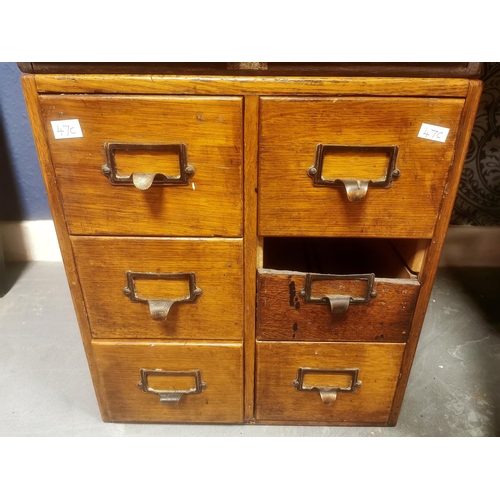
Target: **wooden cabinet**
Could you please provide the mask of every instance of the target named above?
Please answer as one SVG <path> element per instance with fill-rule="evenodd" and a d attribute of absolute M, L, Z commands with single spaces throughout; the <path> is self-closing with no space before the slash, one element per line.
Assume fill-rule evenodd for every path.
<path fill-rule="evenodd" d="M 336 425 L 395 425 L 397 420 L 436 271 L 482 86 L 465 73 L 413 74 L 407 76 L 336 76 L 330 66 L 308 67 L 308 75 L 294 76 L 291 67 L 268 66 L 277 74 L 267 75 L 263 65 L 256 72 L 229 69 L 219 76 L 209 71 L 197 75 L 145 74 L 80 74 L 48 73 L 23 76 L 23 84 L 37 148 L 90 369 L 103 419 L 116 422 L 195 422 Z"/>

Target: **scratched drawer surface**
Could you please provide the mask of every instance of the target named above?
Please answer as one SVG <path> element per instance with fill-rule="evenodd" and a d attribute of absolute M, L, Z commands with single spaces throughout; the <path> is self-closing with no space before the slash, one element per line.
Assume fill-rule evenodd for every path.
<path fill-rule="evenodd" d="M 314 424 L 364 424 L 382 425 L 387 423 L 399 375 L 405 344 L 336 343 L 257 342 L 256 395 L 256 418 L 260 421 L 282 421 L 286 420 Z"/>
<path fill-rule="evenodd" d="M 242 99 L 219 97 L 162 97 L 85 96 L 40 96 L 45 128 L 70 234 L 93 235 L 242 236 Z M 75 125 L 77 119 L 82 134 Z"/>
<path fill-rule="evenodd" d="M 341 236 L 431 237 L 440 207 L 451 163 L 464 100 L 459 99 L 400 98 L 268 98 L 262 97 L 260 111 L 258 221 L 259 234 L 263 236 L 281 235 L 298 236 Z M 449 129 L 444 143 L 445 133 L 434 130 L 436 126 Z M 424 123 L 430 126 L 422 131 L 423 137 L 418 137 Z"/>
<path fill-rule="evenodd" d="M 390 240 L 381 239 L 299 238 L 263 238 L 264 268 L 258 270 L 257 335 L 257 340 L 321 341 L 407 342 L 412 319 L 420 287 L 416 274 L 409 270 L 406 263 Z"/>
<path fill-rule="evenodd" d="M 93 338 L 203 339 L 241 339 L 243 334 L 243 304 L 242 239 L 123 238 L 103 237 L 71 237 L 75 258 Z"/>
<path fill-rule="evenodd" d="M 292 274 L 260 269 L 258 276 L 257 340 L 318 341 L 355 341 L 406 342 L 410 331 L 411 323 L 419 289 L 417 280 L 376 278 L 369 284 L 365 277 L 352 277 L 348 275 L 330 275 L 296 273 Z M 370 297 L 370 291 L 375 292 L 376 297 Z"/>
<path fill-rule="evenodd" d="M 243 378 L 242 343 L 197 343 L 191 342 L 175 343 L 118 342 L 92 341 L 97 367 L 105 398 L 107 415 L 110 421 L 125 422 L 199 422 L 237 423 L 243 421 Z"/>

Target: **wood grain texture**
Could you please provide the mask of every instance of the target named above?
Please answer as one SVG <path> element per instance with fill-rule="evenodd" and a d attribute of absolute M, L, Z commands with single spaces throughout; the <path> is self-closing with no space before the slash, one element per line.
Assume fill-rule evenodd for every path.
<path fill-rule="evenodd" d="M 456 143 L 456 150 L 447 181 L 440 210 L 440 214 L 431 243 L 426 254 L 423 270 L 419 277 L 421 284 L 421 290 L 416 306 L 409 339 L 404 355 L 400 377 L 389 421 L 391 425 L 396 425 L 410 372 L 425 316 L 437 269 L 450 219 L 468 148 L 482 89 L 482 81 L 471 81 L 469 92 L 460 121 L 459 132 Z"/>
<path fill-rule="evenodd" d="M 173 76 L 151 75 L 117 75 L 109 76 L 72 74 L 70 75 L 36 75 L 37 90 L 41 93 L 57 93 L 150 94 L 226 95 L 254 94 L 259 95 L 291 95 L 295 94 L 322 95 L 358 95 L 403 96 L 456 97 L 466 97 L 468 88 L 468 80 L 464 79 L 405 78 L 347 77 L 313 77 L 301 76 L 297 77 L 233 76 Z"/>
<path fill-rule="evenodd" d="M 410 270 L 415 273 L 419 273 L 422 269 L 427 249 L 429 245 L 429 240 L 421 239 L 392 239 L 392 243 L 395 247 L 403 259 Z"/>
<path fill-rule="evenodd" d="M 91 334 L 87 317 L 87 313 L 75 263 L 72 248 L 64 218 L 61 195 L 58 189 L 50 152 L 45 134 L 42 115 L 39 103 L 39 99 L 36 89 L 34 76 L 24 75 L 21 80 L 30 120 L 43 178 L 63 260 L 66 274 L 89 367 L 102 418 L 105 421 L 109 421 L 106 398 L 101 389 L 99 376 L 96 366 L 94 354 L 91 344 Z"/>
<path fill-rule="evenodd" d="M 244 103 L 245 108 L 244 115 L 244 223 L 244 237 L 245 309 L 245 342 L 244 346 L 245 358 L 245 420 L 252 420 L 254 413 L 254 382 L 255 360 L 255 315 L 256 293 L 256 270 L 258 255 L 259 243 L 257 239 L 257 167 L 258 145 L 258 112 L 259 100 L 258 96 L 246 96 Z"/>
<path fill-rule="evenodd" d="M 93 237 L 71 237 L 93 337 L 102 338 L 221 339 L 243 339 L 243 289 L 242 240 L 133 238 Z M 165 321 L 153 321 L 147 303 L 132 302 L 123 292 L 126 283 L 126 271 L 162 273 L 185 273 L 194 272 L 196 276 L 196 286 L 204 291 L 195 303 L 174 304 Z M 171 290 L 169 282 L 165 284 L 165 291 Z"/>
<path fill-rule="evenodd" d="M 188 236 L 214 236 L 237 237 L 243 235 L 242 166 L 243 128 L 241 98 L 173 97 L 73 96 L 43 96 L 41 100 L 44 116 L 44 122 L 58 183 L 62 194 L 66 220 L 71 234 L 104 235 Z M 131 185 L 113 186 L 101 170 L 106 163 L 104 143 L 161 144 L 187 144 L 188 164 L 196 169 L 188 185 L 154 186 L 143 192 Z M 79 119 L 84 138 L 55 139 L 49 122 L 64 119 Z M 149 165 L 137 158 L 137 173 L 157 173 L 148 171 Z"/>
<path fill-rule="evenodd" d="M 284 420 L 309 422 L 316 420 L 333 424 L 343 424 L 350 421 L 377 424 L 387 422 L 399 374 L 405 344 L 339 343 L 302 343 L 280 342 L 257 342 L 256 402 L 256 420 Z M 297 372 L 300 367 L 323 369 L 335 369 L 358 368 L 361 387 L 353 393 L 339 393 L 337 400 L 329 405 L 324 404 L 317 391 L 298 391 L 291 383 L 297 379 Z"/>
<path fill-rule="evenodd" d="M 242 345 L 238 343 L 225 344 L 185 342 L 181 343 L 117 342 L 94 341 L 93 345 L 105 396 L 108 403 L 110 420 L 117 422 L 159 422 L 238 423 L 243 421 L 243 374 Z M 142 368 L 154 370 L 158 369 L 169 371 L 201 370 L 202 381 L 207 384 L 206 389 L 199 394 L 184 395 L 177 404 L 162 405 L 157 395 L 143 392 L 137 385 L 140 380 L 140 372 Z"/>
<path fill-rule="evenodd" d="M 430 238 L 437 219 L 449 167 L 453 158 L 454 145 L 464 101 L 459 99 L 415 99 L 341 98 L 337 99 L 261 98 L 261 128 L 259 150 L 259 234 L 265 236 L 277 235 L 290 236 L 341 236 Z M 307 172 L 314 163 L 316 144 L 357 146 L 399 146 L 396 168 L 402 173 L 390 188 L 369 188 L 365 198 L 357 203 L 348 202 L 344 188 L 315 187 Z M 423 122 L 451 128 L 446 143 L 441 143 L 416 137 Z"/>
<path fill-rule="evenodd" d="M 257 340 L 309 341 L 406 342 L 410 329 L 413 313 L 420 286 L 416 280 L 388 279 L 376 278 L 374 288 L 378 295 L 367 304 L 351 304 L 344 314 L 332 314 L 328 305 L 323 304 L 305 303 L 299 292 L 305 288 L 305 273 L 284 274 L 272 273 L 263 271 L 258 273 Z M 349 282 L 324 282 L 316 282 L 313 291 L 315 296 L 344 293 L 349 296 L 351 291 Z"/>

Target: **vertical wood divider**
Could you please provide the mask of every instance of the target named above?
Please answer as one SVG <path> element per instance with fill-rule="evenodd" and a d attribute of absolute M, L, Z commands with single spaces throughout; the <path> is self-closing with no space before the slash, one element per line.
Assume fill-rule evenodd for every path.
<path fill-rule="evenodd" d="M 259 95 L 246 95 L 244 99 L 244 265 L 245 311 L 244 360 L 245 394 L 244 399 L 244 417 L 246 421 L 254 421 L 254 382 L 255 360 L 255 325 L 257 250 L 259 245 L 257 233 L 257 190 L 258 144 L 259 122 Z"/>

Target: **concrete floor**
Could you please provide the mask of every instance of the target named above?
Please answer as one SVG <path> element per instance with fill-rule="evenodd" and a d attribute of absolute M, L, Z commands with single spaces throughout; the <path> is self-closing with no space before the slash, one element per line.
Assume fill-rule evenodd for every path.
<path fill-rule="evenodd" d="M 500 269 L 462 268 L 440 269 L 434 288 L 398 424 L 392 428 L 357 428 L 286 426 L 109 424 L 101 421 L 62 264 L 58 263 L 34 262 L 7 266 L 8 292 L 0 301 L 0 436 L 413 436 L 500 436 Z"/>

